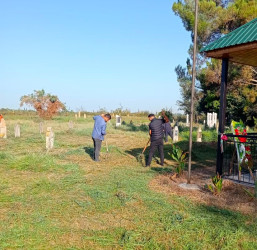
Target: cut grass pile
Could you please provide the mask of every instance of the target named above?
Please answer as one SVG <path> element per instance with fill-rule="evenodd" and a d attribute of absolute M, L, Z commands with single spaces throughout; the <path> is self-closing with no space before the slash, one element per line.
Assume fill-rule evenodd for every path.
<path fill-rule="evenodd" d="M 22 121 L 21 138 L 14 138 L 10 130 L 8 140 L 0 140 L 0 249 L 161 249 L 257 249 L 257 221 L 255 215 L 245 215 L 227 210 L 199 204 L 175 195 L 163 194 L 149 188 L 149 182 L 160 173 L 171 171 L 171 166 L 161 168 L 153 162 L 153 169 L 145 169 L 135 160 L 136 153 L 141 151 L 147 140 L 148 135 L 142 131 L 124 131 L 109 127 L 108 134 L 109 151 L 108 158 L 104 143 L 102 153 L 102 162 L 98 163 L 93 162 L 90 155 L 92 152 L 91 131 L 93 124 L 91 119 L 80 121 L 75 124 L 74 130 L 69 131 L 67 121 L 60 118 L 52 121 L 48 121 L 46 126 L 52 126 L 56 136 L 55 148 L 47 154 L 45 150 L 44 135 L 39 134 L 38 124 L 28 120 Z M 195 165 L 214 164 L 210 159 L 215 157 L 215 148 L 210 144 L 196 145 L 194 155 Z M 6 116 L 7 124 L 14 127 L 15 120 L 9 121 Z M 169 149 L 171 145 L 166 145 L 166 154 Z M 187 145 L 180 142 L 181 148 Z"/>

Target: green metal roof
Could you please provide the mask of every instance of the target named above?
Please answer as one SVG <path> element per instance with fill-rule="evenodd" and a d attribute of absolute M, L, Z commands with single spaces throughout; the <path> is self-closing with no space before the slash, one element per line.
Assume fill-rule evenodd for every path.
<path fill-rule="evenodd" d="M 252 42 L 257 41 L 257 18 L 256 18 L 251 21 L 245 24 L 231 32 L 220 38 L 203 48 L 202 48 L 200 52 L 205 52 L 220 49 L 226 48 L 232 46 L 244 44 Z"/>

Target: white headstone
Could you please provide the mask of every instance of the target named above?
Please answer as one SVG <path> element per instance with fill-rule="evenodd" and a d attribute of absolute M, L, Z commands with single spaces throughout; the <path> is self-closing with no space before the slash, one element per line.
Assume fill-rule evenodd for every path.
<path fill-rule="evenodd" d="M 202 131 L 201 127 L 199 127 L 197 133 L 197 142 L 202 142 Z"/>
<path fill-rule="evenodd" d="M 75 119 L 79 118 L 78 117 L 77 113 L 76 115 L 75 113 Z"/>
<path fill-rule="evenodd" d="M 216 126 L 217 124 L 217 113 L 214 113 L 213 111 L 213 126 Z"/>
<path fill-rule="evenodd" d="M 189 114 L 187 114 L 186 117 L 186 125 L 188 128 L 189 124 Z"/>
<path fill-rule="evenodd" d="M 79 119 L 81 116 L 81 112 L 79 110 L 78 115 Z"/>
<path fill-rule="evenodd" d="M 44 130 L 43 127 L 43 122 L 40 122 L 39 126 L 40 134 L 42 134 Z"/>
<path fill-rule="evenodd" d="M 2 138 L 6 139 L 7 137 L 7 131 L 6 124 L 4 119 L 3 117 L 0 121 L 0 138 Z"/>
<path fill-rule="evenodd" d="M 53 148 L 54 144 L 54 134 L 51 127 L 47 127 L 46 138 L 46 149 L 49 150 Z"/>
<path fill-rule="evenodd" d="M 84 113 L 84 119 L 88 118 L 87 117 L 86 113 L 85 115 Z"/>
<path fill-rule="evenodd" d="M 116 126 L 121 126 L 121 117 L 118 115 L 116 115 Z"/>
<path fill-rule="evenodd" d="M 14 129 L 15 131 L 14 130 L 15 134 L 15 138 L 18 137 L 20 137 L 20 125 L 18 124 L 16 124 Z"/>
<path fill-rule="evenodd" d="M 214 128 L 212 127 L 216 126 L 217 122 L 217 113 L 213 113 L 215 112 L 211 113 L 207 113 L 207 126 L 210 128 Z"/>
<path fill-rule="evenodd" d="M 173 142 L 177 142 L 179 139 L 179 133 L 178 126 L 175 126 L 173 130 Z"/>

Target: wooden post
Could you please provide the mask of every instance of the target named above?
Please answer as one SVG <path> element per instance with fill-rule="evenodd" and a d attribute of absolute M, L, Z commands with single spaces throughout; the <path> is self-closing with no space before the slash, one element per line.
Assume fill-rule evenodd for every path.
<path fill-rule="evenodd" d="M 195 0 L 195 15 L 194 34 L 194 38 L 193 57 L 192 78 L 191 93 L 191 99 L 190 118 L 190 123 L 189 142 L 189 150 L 188 167 L 188 171 L 187 184 L 190 184 L 191 180 L 191 174 L 192 154 L 192 137 L 193 127 L 194 107 L 194 100 L 195 88 L 196 68 L 196 64 L 197 44 L 197 39 L 198 11 L 198 0 Z"/>
<path fill-rule="evenodd" d="M 226 103 L 227 83 L 229 58 L 223 58 L 222 61 L 222 67 L 221 80 L 220 99 L 219 121 L 218 141 L 217 146 L 217 153 L 216 172 L 220 175 L 224 174 L 223 173 L 223 153 L 221 150 L 221 134 L 223 134 L 224 133 L 226 116 Z"/>

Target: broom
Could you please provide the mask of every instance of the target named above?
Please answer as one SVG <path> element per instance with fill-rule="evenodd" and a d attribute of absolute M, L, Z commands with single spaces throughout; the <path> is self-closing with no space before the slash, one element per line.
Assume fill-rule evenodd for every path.
<path fill-rule="evenodd" d="M 145 167 L 145 160 L 144 153 L 150 141 L 150 137 L 149 139 L 142 152 L 143 153 L 138 154 L 137 159 L 137 161 L 141 163 L 143 167 L 144 165 Z"/>

